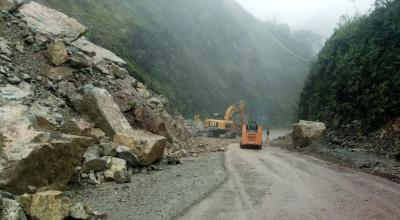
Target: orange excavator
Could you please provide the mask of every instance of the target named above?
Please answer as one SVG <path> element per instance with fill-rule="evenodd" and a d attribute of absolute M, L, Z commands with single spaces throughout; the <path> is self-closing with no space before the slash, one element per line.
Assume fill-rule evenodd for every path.
<path fill-rule="evenodd" d="M 214 137 L 235 138 L 241 134 L 240 128 L 243 123 L 245 103 L 241 101 L 228 107 L 223 118 L 221 114 L 214 113 L 211 119 L 206 119 L 204 125 L 207 132 L 207 136 Z M 237 113 L 240 117 L 240 122 L 236 122 L 234 119 L 234 114 Z"/>
<path fill-rule="evenodd" d="M 260 125 L 256 122 L 248 122 L 247 124 L 243 124 L 242 127 L 242 137 L 240 145 L 240 149 L 241 148 L 262 149 L 263 137 L 263 129 L 261 125 Z"/>

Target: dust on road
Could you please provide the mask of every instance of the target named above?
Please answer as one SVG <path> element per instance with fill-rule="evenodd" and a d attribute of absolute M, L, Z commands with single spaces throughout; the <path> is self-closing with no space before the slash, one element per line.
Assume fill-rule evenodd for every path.
<path fill-rule="evenodd" d="M 216 191 L 196 205 L 187 213 L 181 219 L 281 219 L 399 219 L 400 213 L 400 185 L 378 177 L 365 174 L 339 167 L 309 156 L 296 153 L 291 153 L 281 149 L 269 147 L 261 151 L 251 150 L 240 150 L 238 144 L 232 144 L 226 153 L 225 162 L 228 175 L 227 181 Z"/>

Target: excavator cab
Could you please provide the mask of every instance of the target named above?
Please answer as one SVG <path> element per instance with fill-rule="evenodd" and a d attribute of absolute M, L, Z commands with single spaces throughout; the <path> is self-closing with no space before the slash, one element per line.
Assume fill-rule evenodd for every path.
<path fill-rule="evenodd" d="M 260 125 L 256 122 L 248 122 L 247 124 L 243 124 L 242 127 L 242 137 L 240 145 L 240 149 L 241 148 L 262 149 L 262 145 L 263 137 L 262 139 L 263 133 L 263 129 L 261 125 Z"/>
<path fill-rule="evenodd" d="M 240 135 L 240 124 L 236 124 L 236 119 L 233 115 L 238 114 L 240 117 L 240 121 L 244 120 L 243 119 L 244 111 L 244 101 L 239 102 L 234 104 L 228 107 L 224 115 L 216 113 L 212 114 L 211 118 L 205 120 L 204 126 L 207 132 L 207 137 L 221 137 L 226 138 L 233 139 Z"/>

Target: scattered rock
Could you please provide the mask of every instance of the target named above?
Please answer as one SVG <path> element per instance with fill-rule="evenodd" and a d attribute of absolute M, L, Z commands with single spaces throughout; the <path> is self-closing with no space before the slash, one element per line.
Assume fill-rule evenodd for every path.
<path fill-rule="evenodd" d="M 115 181 L 118 183 L 127 183 L 131 181 L 131 176 L 127 168 L 126 161 L 122 159 L 116 158 L 112 158 L 111 163 L 111 167 L 107 170 L 104 173 L 106 182 L 107 181 Z"/>
<path fill-rule="evenodd" d="M 27 219 L 23 210 L 21 206 L 18 202 L 14 200 L 13 196 L 4 196 L 0 194 L 0 219 L 9 220 L 27 220 Z"/>
<path fill-rule="evenodd" d="M 22 54 L 26 52 L 25 51 L 24 44 L 20 42 L 17 42 L 15 45 L 15 49 L 20 53 Z"/>
<path fill-rule="evenodd" d="M 74 53 L 70 56 L 69 61 L 71 66 L 77 68 L 86 68 L 91 66 L 91 62 L 89 57 L 80 52 L 76 52 L 78 53 Z"/>
<path fill-rule="evenodd" d="M 45 191 L 43 192 L 39 192 L 35 194 L 26 194 L 22 195 L 20 199 L 22 206 L 24 210 L 27 215 L 34 219 L 47 220 L 62 220 L 66 219 L 69 215 L 70 208 L 72 204 L 70 200 L 64 197 L 63 193 L 59 191 Z"/>
<path fill-rule="evenodd" d="M 5 38 L 1 37 L 0 38 L 0 54 L 3 54 L 7 56 L 11 56 L 12 54 L 11 48 L 9 47 L 8 42 Z M 6 1 L 7 3 L 7 0 L 0 0 L 0 3 Z M 1 9 L 1 4 L 0 7 Z"/>
<path fill-rule="evenodd" d="M 10 101 L 21 101 L 27 98 L 27 97 L 31 95 L 31 93 L 23 90 L 17 87 L 8 84 L 4 87 L 0 87 L 0 97 Z"/>
<path fill-rule="evenodd" d="M 102 61 L 95 66 L 98 71 L 104 74 L 109 75 L 115 76 L 115 77 L 123 79 L 127 77 L 129 75 L 128 71 L 111 62 Z"/>
<path fill-rule="evenodd" d="M 100 151 L 99 146 L 95 145 L 91 145 L 85 153 L 84 156 L 83 168 L 83 172 L 89 173 L 89 171 L 102 171 L 106 169 L 107 168 L 107 164 L 103 157 L 101 159 L 102 155 Z"/>
<path fill-rule="evenodd" d="M 131 152 L 129 148 L 124 146 L 118 146 L 116 149 L 116 157 L 122 159 L 124 159 L 127 163 L 128 166 L 134 168 L 139 166 L 140 164 L 139 159 L 135 154 Z"/>
<path fill-rule="evenodd" d="M 137 83 L 137 87 L 136 89 L 141 97 L 145 99 L 146 99 L 150 98 L 151 94 L 150 93 L 145 86 L 141 83 Z"/>
<path fill-rule="evenodd" d="M 57 95 L 63 98 L 69 98 L 73 96 L 76 92 L 76 88 L 73 83 L 66 81 L 61 81 L 58 85 Z"/>
<path fill-rule="evenodd" d="M 60 124 L 63 120 L 63 116 L 61 114 L 61 118 L 55 113 L 54 109 L 50 109 L 50 108 L 40 104 L 37 100 L 32 105 L 29 111 L 29 118 L 32 125 L 35 129 L 42 130 L 51 130 L 55 131 L 59 129 L 60 125 Z"/>
<path fill-rule="evenodd" d="M 10 84 L 15 85 L 19 84 L 21 81 L 21 79 L 19 77 L 15 76 L 10 76 L 12 77 L 8 77 L 7 80 Z"/>
<path fill-rule="evenodd" d="M 91 136 L 93 140 L 98 143 L 104 138 L 106 137 L 106 135 L 101 129 L 97 128 L 92 128 L 91 131 L 90 138 Z M 104 155 L 108 155 L 105 153 L 104 151 Z"/>
<path fill-rule="evenodd" d="M 71 207 L 70 210 L 70 217 L 74 218 L 72 219 L 77 219 L 86 220 L 90 218 L 90 212 L 91 212 L 89 208 L 81 203 L 77 203 Z"/>
<path fill-rule="evenodd" d="M 53 65 L 58 66 L 68 61 L 68 53 L 65 47 L 64 42 L 62 39 L 57 39 L 50 43 L 48 47 L 48 54 L 50 61 Z"/>
<path fill-rule="evenodd" d="M 112 142 L 109 142 L 105 143 L 101 143 L 102 149 L 103 147 L 103 152 L 105 156 L 109 156 L 116 157 L 117 155 L 117 151 L 118 145 Z M 121 159 L 123 159 L 122 157 Z"/>
<path fill-rule="evenodd" d="M 181 163 L 180 159 L 176 156 L 168 156 L 167 159 L 167 163 L 171 165 L 176 165 Z"/>
<path fill-rule="evenodd" d="M 101 183 L 97 180 L 97 179 L 95 174 L 93 170 L 91 172 L 90 170 L 89 176 L 88 183 L 93 185 L 97 185 Z"/>

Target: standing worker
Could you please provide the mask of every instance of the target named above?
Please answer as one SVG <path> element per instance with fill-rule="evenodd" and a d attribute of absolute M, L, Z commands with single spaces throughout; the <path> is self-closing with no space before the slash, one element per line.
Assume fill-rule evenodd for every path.
<path fill-rule="evenodd" d="M 269 144 L 270 144 L 270 130 L 267 126 L 266 128 L 266 143 Z"/>

